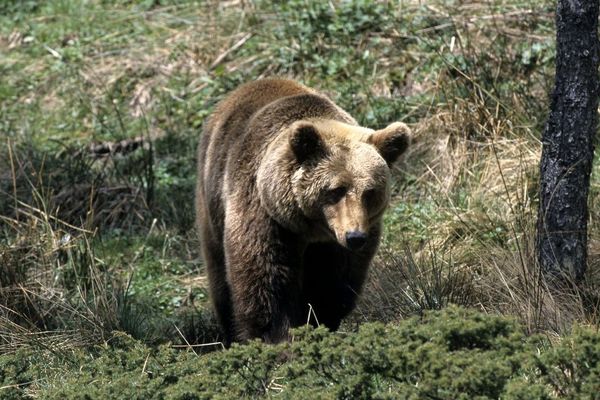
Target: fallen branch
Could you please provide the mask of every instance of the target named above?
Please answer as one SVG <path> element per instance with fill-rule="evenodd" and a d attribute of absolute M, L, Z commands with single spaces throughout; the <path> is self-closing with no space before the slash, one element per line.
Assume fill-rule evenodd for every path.
<path fill-rule="evenodd" d="M 101 158 L 116 154 L 127 154 L 134 151 L 138 148 L 143 146 L 146 141 L 145 137 L 139 136 L 134 138 L 121 140 L 122 141 L 114 142 L 92 143 L 90 146 L 90 151 L 94 157 Z"/>

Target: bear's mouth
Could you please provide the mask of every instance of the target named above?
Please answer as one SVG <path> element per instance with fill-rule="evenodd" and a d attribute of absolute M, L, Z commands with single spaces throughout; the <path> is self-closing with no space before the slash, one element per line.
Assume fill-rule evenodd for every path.
<path fill-rule="evenodd" d="M 326 232 L 326 234 L 331 241 L 334 241 L 340 244 L 342 244 L 339 239 L 337 234 L 334 230 L 333 228 L 332 228 L 328 225 L 327 224 L 324 228 L 324 232 Z"/>
<path fill-rule="evenodd" d="M 337 233 L 337 232 L 330 228 L 331 235 L 331 239 L 337 243 L 337 244 L 346 249 L 352 251 L 356 250 L 351 247 L 346 239 L 346 237 L 345 232 L 340 234 Z"/>

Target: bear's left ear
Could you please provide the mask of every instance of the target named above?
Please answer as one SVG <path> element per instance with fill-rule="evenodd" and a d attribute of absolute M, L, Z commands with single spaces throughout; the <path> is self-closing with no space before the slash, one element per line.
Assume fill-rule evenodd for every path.
<path fill-rule="evenodd" d="M 403 154 L 409 146 L 411 133 L 410 128 L 402 122 L 395 122 L 383 129 L 376 131 L 369 136 L 367 142 L 375 146 L 380 154 L 390 166 L 397 160 L 399 156 Z"/>
<path fill-rule="evenodd" d="M 315 126 L 307 122 L 301 122 L 292 127 L 292 131 L 290 135 L 289 142 L 292 150 L 296 158 L 299 163 L 304 163 L 305 161 L 315 159 L 325 154 L 326 148 L 322 138 Z"/>

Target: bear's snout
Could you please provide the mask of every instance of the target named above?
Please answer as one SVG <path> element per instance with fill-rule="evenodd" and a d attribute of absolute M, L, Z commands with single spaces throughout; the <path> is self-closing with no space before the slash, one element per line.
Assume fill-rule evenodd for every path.
<path fill-rule="evenodd" d="M 347 247 L 352 250 L 358 250 L 365 245 L 367 241 L 367 237 L 366 233 L 359 231 L 348 231 L 345 235 Z"/>

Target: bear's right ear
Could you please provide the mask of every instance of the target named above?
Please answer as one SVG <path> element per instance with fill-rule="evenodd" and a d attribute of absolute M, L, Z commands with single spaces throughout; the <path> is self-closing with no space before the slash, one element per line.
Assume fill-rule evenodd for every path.
<path fill-rule="evenodd" d="M 290 135 L 289 142 L 292 150 L 298 162 L 303 163 L 309 160 L 315 159 L 325 154 L 325 144 L 321 136 L 315 127 L 309 123 L 301 123 L 292 127 L 292 131 Z"/>

